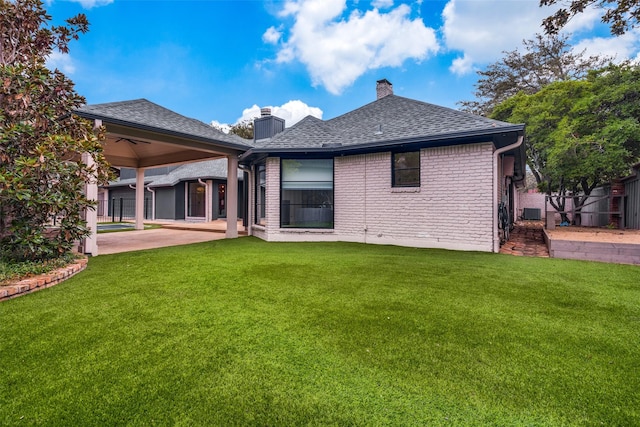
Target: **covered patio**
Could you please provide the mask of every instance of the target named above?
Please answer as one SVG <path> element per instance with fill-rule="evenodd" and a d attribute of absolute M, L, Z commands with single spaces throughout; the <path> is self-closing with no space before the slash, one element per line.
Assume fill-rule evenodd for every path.
<path fill-rule="evenodd" d="M 227 213 L 226 238 L 236 238 L 238 234 L 237 217 L 238 156 L 251 148 L 247 141 L 233 134 L 226 134 L 200 121 L 186 117 L 144 99 L 92 105 L 87 105 L 75 111 L 78 116 L 94 121 L 96 127 L 105 126 L 107 134 L 104 149 L 105 158 L 116 168 L 123 167 L 136 169 L 135 197 L 136 208 L 135 225 L 136 230 L 143 230 L 144 190 L 144 169 L 222 158 L 227 158 Z M 92 235 L 83 242 L 83 252 L 92 255 L 98 255 L 97 226 L 97 210 L 91 210 L 86 213 L 87 226 L 92 230 Z M 89 199 L 97 200 L 98 188 L 96 183 L 87 184 L 86 195 Z M 94 161 L 86 154 L 82 160 L 90 164 Z"/>

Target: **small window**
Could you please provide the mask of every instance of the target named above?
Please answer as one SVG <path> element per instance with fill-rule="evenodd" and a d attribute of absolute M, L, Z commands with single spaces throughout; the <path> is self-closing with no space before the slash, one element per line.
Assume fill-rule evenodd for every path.
<path fill-rule="evenodd" d="M 394 153 L 392 159 L 392 187 L 420 187 L 420 151 L 411 151 L 413 152 Z"/>

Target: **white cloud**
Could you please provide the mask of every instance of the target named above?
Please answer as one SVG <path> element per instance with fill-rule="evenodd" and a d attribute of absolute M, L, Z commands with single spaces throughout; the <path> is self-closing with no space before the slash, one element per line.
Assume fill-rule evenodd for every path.
<path fill-rule="evenodd" d="M 282 17 L 293 17 L 295 22 L 289 32 L 289 38 L 283 44 L 278 52 L 276 61 L 282 63 L 298 60 L 306 66 L 314 85 L 323 85 L 330 93 L 339 94 L 360 76 L 369 70 L 385 67 L 399 67 L 407 59 L 420 61 L 437 52 L 439 47 L 434 30 L 425 26 L 421 19 L 410 18 L 411 8 L 404 3 L 384 14 L 377 9 L 362 12 L 355 9 L 349 16 L 343 16 L 346 9 L 346 0 L 287 0 L 281 13 Z M 378 4 L 393 5 L 388 1 L 377 1 Z"/>
<path fill-rule="evenodd" d="M 450 0 L 443 10 L 443 32 L 446 45 L 450 50 L 461 51 L 464 65 L 460 64 L 460 58 L 456 60 L 459 64 L 453 64 L 450 70 L 455 73 L 462 74 L 472 71 L 472 64 L 492 62 L 500 58 L 503 51 L 509 51 L 521 46 L 523 39 L 531 39 L 536 32 L 541 32 L 540 24 L 543 18 L 549 14 L 548 10 L 539 7 L 537 0 L 510 1 L 496 0 L 471 1 L 466 0 Z"/>
<path fill-rule="evenodd" d="M 454 59 L 449 69 L 452 73 L 460 75 L 470 73 L 475 69 L 474 65 L 494 62 L 503 57 L 503 52 L 522 48 L 522 41 L 534 39 L 536 33 L 543 34 L 542 20 L 553 13 L 558 8 L 539 7 L 539 0 L 523 0 L 519 1 L 489 0 L 478 1 L 468 0 L 450 0 L 446 5 L 442 14 L 444 24 L 442 30 L 446 47 L 451 51 L 460 51 L 458 57 Z M 638 33 L 622 37 L 581 39 L 586 33 L 592 31 L 599 21 L 602 11 L 594 7 L 589 7 L 569 21 L 563 32 L 574 35 L 570 41 L 578 52 L 586 48 L 589 55 L 599 54 L 612 56 L 617 53 L 617 60 L 624 60 L 638 50 Z"/>
<path fill-rule="evenodd" d="M 392 7 L 394 3 L 393 0 L 374 0 L 371 4 L 376 8 L 380 9 L 384 9 Z"/>
<path fill-rule="evenodd" d="M 83 8 L 88 9 L 95 7 L 107 5 L 113 2 L 113 0 L 70 0 L 81 4 Z"/>
<path fill-rule="evenodd" d="M 274 27 L 272 26 L 267 29 L 263 35 L 262 38 L 265 43 L 273 44 L 277 44 L 280 39 L 282 35 L 282 33 Z"/>
<path fill-rule="evenodd" d="M 214 120 L 210 122 L 210 126 L 214 127 L 218 129 L 227 134 L 229 134 L 231 127 L 230 125 L 221 123 L 216 120 Z"/>
<path fill-rule="evenodd" d="M 76 69 L 72 59 L 69 54 L 62 53 L 58 51 L 53 51 L 49 56 L 46 61 L 46 65 L 48 69 L 53 70 L 57 69 L 66 75 L 72 75 Z"/>
<path fill-rule="evenodd" d="M 464 55 L 453 60 L 452 65 L 448 68 L 453 74 L 462 75 L 470 73 L 473 69 L 473 61 L 469 58 L 467 54 Z"/>
<path fill-rule="evenodd" d="M 599 24 L 603 10 L 593 5 L 589 5 L 583 12 L 578 14 L 571 18 L 565 26 L 563 30 L 567 34 L 578 33 L 584 31 L 591 31 L 598 22 Z"/>
<path fill-rule="evenodd" d="M 261 108 L 270 108 L 272 115 L 279 117 L 285 120 L 285 126 L 290 127 L 304 118 L 309 115 L 322 119 L 323 112 L 320 108 L 307 106 L 307 104 L 299 100 L 292 100 L 280 106 L 266 106 L 260 107 L 255 104 L 251 107 L 243 110 L 243 115 L 235 122 L 238 123 L 247 120 L 251 120 L 261 116 Z"/>
<path fill-rule="evenodd" d="M 599 37 L 584 39 L 574 46 L 574 52 L 580 52 L 585 51 L 585 55 L 589 56 L 594 55 L 607 56 L 613 58 L 613 62 L 619 63 L 627 59 L 630 59 L 640 54 L 640 29 L 635 29 L 617 37 L 609 37 L 605 38 Z"/>

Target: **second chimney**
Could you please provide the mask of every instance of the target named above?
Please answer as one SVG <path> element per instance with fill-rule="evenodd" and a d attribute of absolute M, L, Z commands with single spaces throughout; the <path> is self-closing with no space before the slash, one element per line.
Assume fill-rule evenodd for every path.
<path fill-rule="evenodd" d="M 256 141 L 271 138 L 278 133 L 282 132 L 285 128 L 285 120 L 271 114 L 271 109 L 267 107 L 263 107 L 261 110 L 261 117 L 254 119 L 254 140 Z"/>
<path fill-rule="evenodd" d="M 377 80 L 376 91 L 378 100 L 384 97 L 389 95 L 393 95 L 393 86 L 387 79 Z"/>

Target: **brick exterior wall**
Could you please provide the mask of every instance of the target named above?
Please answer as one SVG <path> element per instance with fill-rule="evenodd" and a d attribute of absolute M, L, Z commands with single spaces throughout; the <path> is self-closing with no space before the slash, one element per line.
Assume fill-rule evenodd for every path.
<path fill-rule="evenodd" d="M 273 239 L 279 229 L 280 221 L 279 203 L 280 195 L 280 158 L 267 158 L 265 167 L 266 169 L 266 216 L 267 220 L 265 226 L 255 225 L 255 174 L 251 175 L 250 198 L 250 219 L 249 224 L 251 225 L 250 234 L 267 241 L 276 240 L 284 240 L 282 239 Z"/>
<path fill-rule="evenodd" d="M 267 163 L 267 225 L 263 227 L 252 226 L 251 234 L 269 241 L 343 241 L 463 250 L 493 251 L 493 144 L 485 143 L 425 149 L 421 150 L 421 184 L 419 188 L 392 188 L 391 183 L 391 152 L 336 157 L 334 164 L 334 230 L 279 229 L 280 158 L 268 158 Z"/>
<path fill-rule="evenodd" d="M 521 216 L 524 208 L 538 208 L 541 212 L 541 219 L 546 220 L 546 210 L 554 213 L 555 220 L 559 223 L 561 217 L 549 203 L 545 204 L 545 194 L 536 192 L 528 193 L 530 192 L 518 192 L 517 196 L 518 202 L 518 216 Z M 566 211 L 571 211 L 573 204 L 572 199 L 566 199 L 565 208 Z"/>

